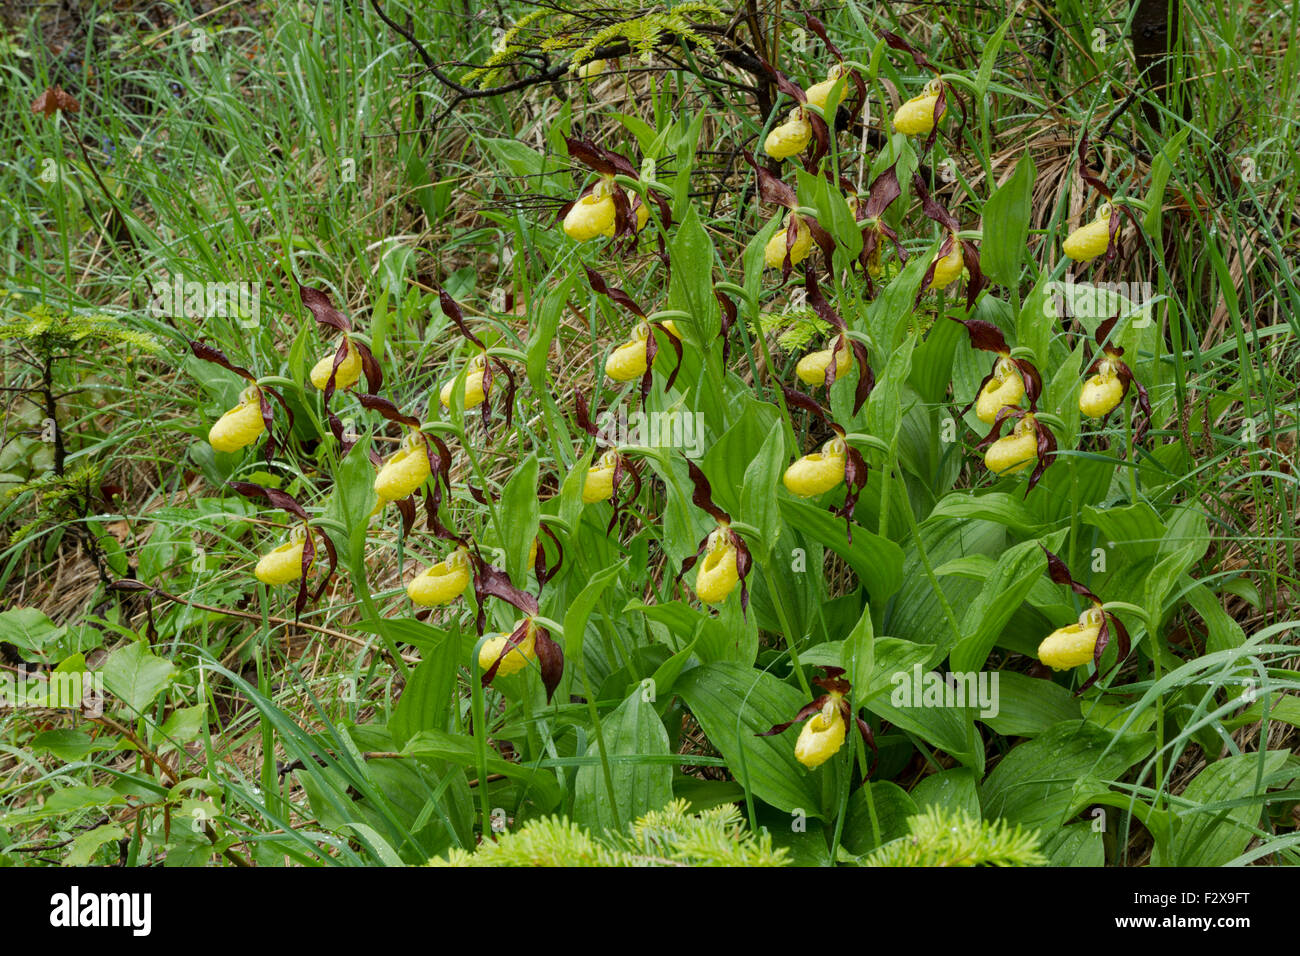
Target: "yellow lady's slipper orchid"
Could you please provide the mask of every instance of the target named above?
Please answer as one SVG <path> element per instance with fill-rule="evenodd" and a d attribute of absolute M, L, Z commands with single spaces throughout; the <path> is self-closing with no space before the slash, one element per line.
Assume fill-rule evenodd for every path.
<path fill-rule="evenodd" d="M 484 356 L 480 354 L 475 356 L 471 361 L 471 367 L 466 371 L 464 391 L 464 408 L 469 409 L 477 406 L 483 402 L 486 396 L 484 388 Z M 442 385 L 440 392 L 440 402 L 445 407 L 450 407 L 455 387 L 455 378 Z"/>
<path fill-rule="evenodd" d="M 893 117 L 893 123 L 895 130 L 906 135 L 920 135 L 930 133 L 934 128 L 934 111 L 939 95 L 939 82 L 933 79 L 927 85 L 922 93 L 903 103 Z"/>
<path fill-rule="evenodd" d="M 1077 623 L 1056 630 L 1041 642 L 1037 652 L 1040 661 L 1056 670 L 1067 670 L 1092 661 L 1104 614 L 1095 606 L 1082 613 Z"/>
<path fill-rule="evenodd" d="M 938 289 L 944 288 L 960 277 L 964 267 L 963 250 L 960 242 L 954 242 L 952 249 L 947 255 L 941 258 L 936 256 L 930 287 Z"/>
<path fill-rule="evenodd" d="M 843 440 L 837 437 L 826 443 L 821 451 L 804 456 L 788 467 L 783 476 L 784 485 L 792 493 L 801 497 L 811 497 L 829 491 L 844 481 L 847 453 Z"/>
<path fill-rule="evenodd" d="M 290 540 L 262 556 L 255 569 L 255 575 L 258 580 L 270 586 L 282 585 L 299 579 L 302 574 L 302 561 L 305 544 L 305 536 L 301 529 L 296 529 Z"/>
<path fill-rule="evenodd" d="M 847 372 L 851 363 L 851 348 L 845 340 L 837 347 L 833 346 L 822 350 L 810 353 L 802 358 L 796 366 L 796 376 L 808 385 L 821 385 L 825 380 L 826 371 L 831 362 L 833 352 L 835 356 L 835 376 L 837 380 Z"/>
<path fill-rule="evenodd" d="M 1033 417 L 1027 414 L 1017 422 L 1012 433 L 997 440 L 990 445 L 985 456 L 985 465 L 992 472 L 1000 476 L 1015 474 L 1027 469 L 1037 461 L 1038 438 Z"/>
<path fill-rule="evenodd" d="M 1017 406 L 1025 393 L 1025 387 L 1022 375 L 1013 363 L 1005 355 L 995 363 L 994 374 L 981 390 L 977 398 L 975 409 L 978 418 L 987 424 L 994 424 L 999 411 L 1006 406 Z"/>
<path fill-rule="evenodd" d="M 788 226 L 773 235 L 764 248 L 765 265 L 769 268 L 783 268 L 786 251 Z M 789 251 L 791 266 L 795 266 L 807 258 L 812 246 L 812 234 L 806 224 L 800 223 L 794 242 Z"/>
<path fill-rule="evenodd" d="M 1124 393 L 1123 383 L 1110 362 L 1103 360 L 1097 373 L 1085 382 L 1079 397 L 1079 408 L 1082 414 L 1093 419 L 1104 419 L 1122 400 Z"/>
<path fill-rule="evenodd" d="M 706 604 L 719 604 L 726 600 L 738 583 L 737 550 L 728 533 L 720 530 L 710 534 L 711 541 L 696 576 L 695 590 L 700 600 Z"/>
<path fill-rule="evenodd" d="M 812 127 L 801 107 L 796 107 L 790 114 L 786 122 L 772 129 L 765 140 L 764 147 L 766 153 L 776 159 L 781 160 L 798 154 L 804 150 L 812 136 Z"/>
<path fill-rule="evenodd" d="M 648 324 L 643 322 L 638 324 L 631 339 L 614 350 L 606 361 L 605 373 L 611 379 L 617 382 L 625 382 L 634 380 L 642 376 L 647 369 L 646 356 L 647 338 L 650 333 Z"/>
<path fill-rule="evenodd" d="M 412 602 L 422 606 L 432 607 L 450 603 L 462 594 L 471 581 L 469 557 L 463 549 L 458 549 L 442 561 L 434 564 L 414 577 L 407 586 L 407 593 Z"/>
<path fill-rule="evenodd" d="M 1108 203 L 1100 205 L 1096 218 L 1091 222 L 1072 231 L 1063 243 L 1063 253 L 1071 259 L 1081 263 L 1085 263 L 1094 259 L 1106 252 L 1110 241 L 1110 222 L 1113 212 L 1112 206 Z"/>
<path fill-rule="evenodd" d="M 208 441 L 215 450 L 225 452 L 237 451 L 255 442 L 265 429 L 260 403 L 260 393 L 256 386 L 249 386 L 242 394 L 238 405 L 225 412 L 209 431 Z"/>
<path fill-rule="evenodd" d="M 828 97 L 843 73 L 843 65 L 836 64 L 828 72 L 827 79 L 810 87 L 806 91 L 806 98 L 808 103 L 816 106 L 824 112 L 826 110 Z"/>
<path fill-rule="evenodd" d="M 420 488 L 431 474 L 424 437 L 417 432 L 409 432 L 398 451 L 383 464 L 374 482 L 374 490 L 381 500 L 398 501 L 405 498 Z"/>
<path fill-rule="evenodd" d="M 589 504 L 611 499 L 614 491 L 613 483 L 614 473 L 617 462 L 617 454 L 611 451 L 604 454 L 599 461 L 588 469 L 585 480 L 582 493 L 583 501 Z"/>
<path fill-rule="evenodd" d="M 810 770 L 818 767 L 836 753 L 844 743 L 847 733 L 847 726 L 841 710 L 839 701 L 842 695 L 831 693 L 823 705 L 822 710 L 807 721 L 801 731 L 795 746 L 795 758 Z"/>
<path fill-rule="evenodd" d="M 530 623 L 522 641 L 505 655 L 497 669 L 496 676 L 509 676 L 525 668 L 529 662 L 536 659 L 536 639 L 534 626 Z M 480 670 L 487 671 L 502 653 L 510 635 L 504 632 L 483 643 L 478 658 Z"/>
<path fill-rule="evenodd" d="M 646 346 L 648 337 L 651 333 L 649 323 L 641 322 L 634 330 L 632 338 L 614 350 L 607 359 L 605 373 L 611 379 L 618 382 L 632 381 L 644 375 L 646 368 Z M 663 329 L 676 339 L 681 339 L 682 335 L 672 320 L 667 320 L 661 324 Z"/>
<path fill-rule="evenodd" d="M 347 346 L 347 354 L 335 373 L 335 388 L 339 390 L 347 389 L 358 381 L 362 372 L 362 359 L 359 351 L 349 338 Z M 312 369 L 309 378 L 314 387 L 323 391 L 327 386 L 336 353 L 332 351 L 319 360 Z"/>
<path fill-rule="evenodd" d="M 602 180 L 591 192 L 577 201 L 566 215 L 563 224 L 564 230 L 569 237 L 579 242 L 585 242 L 612 231 L 616 220 L 616 207 L 611 194 L 613 185 L 607 180 Z"/>
<path fill-rule="evenodd" d="M 592 59 L 586 61 L 575 68 L 575 72 L 578 78 L 585 80 L 594 79 L 606 71 L 608 65 L 606 60 L 602 59 Z"/>

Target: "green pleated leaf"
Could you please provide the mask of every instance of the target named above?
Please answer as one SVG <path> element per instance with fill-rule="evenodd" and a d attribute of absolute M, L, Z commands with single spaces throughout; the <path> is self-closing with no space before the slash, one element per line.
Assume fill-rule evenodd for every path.
<path fill-rule="evenodd" d="M 933 805 L 950 810 L 961 810 L 977 820 L 981 815 L 976 776 L 969 768 L 959 767 L 927 775 L 909 794 L 920 809 Z"/>
<path fill-rule="evenodd" d="M 660 809 L 673 799 L 672 765 L 661 762 L 636 762 L 638 756 L 666 757 L 669 753 L 669 740 L 663 724 L 653 706 L 638 688 L 610 714 L 602 719 L 601 724 L 607 755 L 628 758 L 610 763 L 610 772 L 617 810 L 609 805 L 603 768 L 600 764 L 581 766 L 575 778 L 574 819 L 590 829 L 617 829 L 652 810 Z M 587 749 L 587 757 L 598 757 L 600 752 L 594 740 Z"/>
<path fill-rule="evenodd" d="M 763 540 L 763 550 L 770 549 L 775 543 L 780 531 L 781 518 L 777 490 L 786 460 L 783 422 L 774 423 L 744 473 L 740 513 L 734 517 L 758 528 Z"/>
<path fill-rule="evenodd" d="M 1034 737 L 1042 734 L 1060 722 L 1081 719 L 1081 705 L 1068 689 L 1049 680 L 1034 678 L 1018 672 L 1005 670 L 998 672 L 998 713 L 993 716 L 979 718 L 984 724 L 1000 734 L 1010 737 Z"/>
<path fill-rule="evenodd" d="M 978 595 L 967 607 L 961 622 L 962 639 L 952 647 L 950 657 L 952 669 L 956 671 L 976 671 L 982 668 L 1003 628 L 1024 600 L 1033 584 L 1045 574 L 1046 559 L 1037 541 L 1027 541 L 1014 546 L 1001 555 Z"/>
<path fill-rule="evenodd" d="M 866 786 L 856 789 L 849 798 L 842 838 L 843 847 L 854 855 L 862 855 L 889 841 L 909 835 L 908 818 L 917 812 L 917 803 L 901 788 L 890 781 L 876 781 L 869 784 L 880 837 L 878 843 L 874 838 L 871 817 L 871 809 L 868 805 Z"/>
<path fill-rule="evenodd" d="M 993 192 L 983 209 L 983 237 L 980 248 L 980 265 L 984 273 L 991 281 L 1004 286 L 1012 286 L 1018 283 L 1023 260 L 1027 252 L 1027 238 L 1030 219 L 1032 194 L 1036 171 L 1031 154 L 1026 152 L 1018 162 L 1011 177 Z"/>
<path fill-rule="evenodd" d="M 408 678 L 388 725 L 397 747 L 404 746 L 410 739 L 423 730 L 446 730 L 450 715 L 452 699 L 455 692 L 461 646 L 460 631 L 453 627 L 438 641 L 422 649 L 423 658 Z"/>
<path fill-rule="evenodd" d="M 1025 506 L 1022 495 L 997 492 L 975 495 L 965 492 L 954 492 L 941 499 L 931 512 L 930 519 L 941 517 L 964 519 L 976 518 L 998 523 L 1021 535 L 1032 536 L 1041 532 L 1042 526 L 1031 510 Z"/>
<path fill-rule="evenodd" d="M 1157 864 L 1195 867 L 1213 867 L 1222 866 L 1242 853 L 1251 839 L 1257 834 L 1264 796 L 1263 791 L 1286 762 L 1290 751 L 1280 750 L 1261 755 L 1257 753 L 1233 755 L 1206 766 L 1186 788 L 1174 806 L 1177 822 L 1168 859 L 1159 860 Z"/>
<path fill-rule="evenodd" d="M 836 552 L 848 562 L 865 586 L 873 602 L 882 603 L 899 590 L 903 580 L 903 551 L 898 545 L 859 526 L 854 526 L 852 544 L 848 544 L 844 520 L 817 506 L 788 497 L 781 497 L 779 504 L 782 517 L 804 534 Z"/>
<path fill-rule="evenodd" d="M 500 511 L 505 541 L 501 542 L 505 550 L 506 566 L 515 585 L 521 587 L 525 585 L 529 568 L 528 557 L 533 543 L 537 538 L 540 521 L 540 505 L 537 492 L 539 465 L 535 452 L 517 466 L 501 493 Z"/>
<path fill-rule="evenodd" d="M 1081 822 L 1058 829 L 1043 841 L 1042 849 L 1052 866 L 1069 867 L 1099 867 L 1104 865 L 1104 852 L 1103 833 L 1094 831 L 1091 822 Z"/>
<path fill-rule="evenodd" d="M 1068 721 L 1051 728 L 1041 736 L 1013 748 L 987 777 L 981 788 L 981 802 L 987 817 L 1004 819 L 1030 827 L 1053 829 L 1061 825 L 1072 804 L 1076 782 L 1088 776 L 1107 782 L 1114 781 L 1153 750 L 1154 736 L 1149 734 L 1129 734 L 1114 742 L 1111 734 L 1091 724 Z"/>

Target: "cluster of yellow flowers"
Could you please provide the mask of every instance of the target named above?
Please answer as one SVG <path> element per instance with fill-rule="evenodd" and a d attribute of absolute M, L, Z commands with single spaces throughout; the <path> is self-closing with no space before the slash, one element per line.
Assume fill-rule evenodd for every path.
<path fill-rule="evenodd" d="M 1030 489 L 1056 448 L 1049 429 L 1038 420 L 1037 400 L 1042 387 L 1036 370 L 1024 359 L 1014 358 L 998 333 L 993 344 L 979 344 L 975 323 L 967 322 L 975 345 L 999 353 L 972 404 L 980 421 L 999 429 L 1008 418 L 1016 420 L 1012 433 L 991 442 L 983 463 L 996 475 L 1013 475 L 1037 465 Z M 563 233 L 578 242 L 629 237 L 629 243 L 650 223 L 649 203 L 660 199 L 650 176 L 638 178 L 625 159 L 582 140 L 569 140 L 571 154 L 598 174 L 596 181 L 562 210 Z M 704 605 L 723 604 L 739 586 L 743 610 L 747 596 L 743 585 L 751 558 L 742 538 L 731 528 L 730 517 L 713 506 L 703 477 L 691 463 L 697 501 L 713 514 L 719 524 L 682 566 L 683 573 L 698 561 L 693 591 Z M 843 516 L 850 521 L 857 494 L 865 482 L 865 465 L 841 428 L 808 396 L 800 396 L 802 407 L 822 414 L 836 435 L 784 469 L 783 486 L 796 497 L 813 498 L 848 484 Z M 437 459 L 447 453 L 443 444 L 392 408 L 390 420 L 400 421 L 407 427 L 398 450 L 380 463 L 372 486 L 379 502 L 372 515 L 390 503 L 407 501 L 432 479 L 447 481 Z M 804 153 L 816 137 L 824 147 L 826 114 L 834 92 L 853 76 L 850 64 L 832 66 L 826 80 L 809 87 L 783 122 L 764 139 L 764 149 L 771 158 L 787 161 Z M 849 687 L 838 675 L 827 673 L 826 694 L 808 706 L 812 709 L 795 745 L 796 758 L 811 769 L 837 753 L 849 734 Z M 795 208 L 792 189 L 759 169 L 767 201 L 777 201 L 788 209 L 782 228 L 764 246 L 766 267 L 789 270 L 810 257 L 815 239 L 825 246 L 820 224 Z M 410 600 L 421 607 L 446 606 L 461 598 L 483 570 L 482 561 L 463 541 L 445 558 L 420 571 L 405 587 Z M 841 321 L 838 334 L 826 346 L 802 356 L 794 370 L 798 380 L 812 387 L 827 386 L 859 367 L 860 393 L 855 413 L 870 388 L 870 369 L 861 342 L 854 342 Z M 603 372 L 613 383 L 646 382 L 655 363 L 657 329 L 677 350 L 680 365 L 682 334 L 674 321 L 640 320 L 628 339 L 611 350 Z M 242 370 L 250 382 L 237 403 L 209 429 L 209 441 L 216 451 L 235 452 L 252 444 L 267 430 L 270 413 L 264 389 Z M 539 660 L 539 649 L 551 640 L 529 615 L 518 622 L 513 633 L 494 635 L 480 646 L 479 663 L 484 672 L 508 676 Z M 364 373 L 369 381 L 372 358 L 341 317 L 326 322 L 345 333 L 339 349 L 324 356 L 310 369 L 310 384 L 327 393 L 355 388 Z M 1046 665 L 1070 668 L 1091 659 L 1109 619 L 1098 604 L 1044 641 L 1038 654 Z M 1103 419 L 1121 402 L 1131 378 L 1119 352 L 1102 342 L 1104 352 L 1084 386 L 1078 404 L 1084 415 Z M 966 272 L 968 264 L 979 260 L 974 245 L 959 238 L 955 219 L 926 198 L 926 212 L 948 230 L 938 252 L 933 256 L 923 291 L 946 289 Z M 945 112 L 947 92 L 942 79 L 935 78 L 893 114 L 893 129 L 911 137 L 934 133 Z M 476 408 L 489 400 L 495 360 L 484 347 L 457 376 L 440 385 L 439 402 L 450 408 L 459 389 L 465 409 Z M 310 533 L 305 521 L 288 540 L 260 558 L 255 577 L 272 587 L 300 580 Z M 586 505 L 615 499 L 622 475 L 635 471 L 616 447 L 606 450 L 588 467 L 580 496 Z M 1107 252 L 1116 232 L 1115 211 L 1109 202 L 1098 213 L 1097 220 L 1075 231 L 1064 242 L 1065 255 L 1084 263 Z M 854 215 L 863 214 L 874 241 L 885 235 L 879 211 L 898 194 L 897 179 L 892 193 L 877 201 L 847 197 Z M 973 263 L 969 297 L 974 298 L 982 287 Z M 646 190 L 645 196 L 620 183 L 618 176 L 628 177 Z M 604 65 L 587 64 L 582 75 L 591 77 Z M 538 542 L 534 539 L 528 564 L 537 562 Z M 815 269 L 807 272 L 808 288 L 815 291 Z M 324 307 L 317 301 L 312 309 L 320 320 Z"/>

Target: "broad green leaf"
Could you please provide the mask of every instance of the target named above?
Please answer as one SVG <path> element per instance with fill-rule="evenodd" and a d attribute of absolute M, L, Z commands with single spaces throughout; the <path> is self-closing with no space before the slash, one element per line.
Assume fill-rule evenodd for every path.
<path fill-rule="evenodd" d="M 578 769 L 574 793 L 574 820 L 594 831 L 615 829 L 667 804 L 673 799 L 672 781 L 673 767 L 666 763 L 637 763 L 635 758 L 642 755 L 665 756 L 669 754 L 669 739 L 653 704 L 646 701 L 639 687 L 610 714 L 600 720 L 607 754 L 631 759 L 612 762 L 610 769 L 617 812 L 609 805 L 602 765 L 585 765 Z M 594 740 L 587 749 L 587 757 L 598 757 L 600 752 Z"/>
<path fill-rule="evenodd" d="M 117 824 L 105 824 L 80 833 L 75 837 L 63 862 L 64 867 L 83 867 L 89 865 L 94 855 L 101 847 L 110 842 L 123 839 L 126 835 L 124 828 Z"/>
<path fill-rule="evenodd" d="M 749 466 L 756 460 L 755 456 L 763 447 L 772 430 L 780 426 L 778 411 L 773 405 L 746 398 L 737 404 L 735 421 L 713 444 L 699 462 L 701 469 L 709 479 L 715 503 L 731 514 L 737 520 L 754 523 L 753 519 L 747 516 L 742 490 Z M 770 489 L 773 495 L 780 476 L 779 471 Z M 685 485 L 687 500 L 692 486 L 687 478 Z"/>
<path fill-rule="evenodd" d="M 900 345 L 909 326 L 916 296 L 928 267 L 929 259 L 926 255 L 913 255 L 902 269 L 888 284 L 868 308 L 868 319 L 871 333 L 879 348 L 892 352 Z"/>
<path fill-rule="evenodd" d="M 899 429 L 903 412 L 903 387 L 910 373 L 913 353 L 913 341 L 901 343 L 889 357 L 883 368 L 878 370 L 878 378 L 866 405 L 867 419 L 867 430 L 873 435 L 891 444 Z"/>
<path fill-rule="evenodd" d="M 842 838 L 843 847 L 854 855 L 860 856 L 873 850 L 878 846 L 909 834 L 908 818 L 916 814 L 918 808 L 912 797 L 894 783 L 887 781 L 873 781 L 854 791 L 849 798 Z M 880 836 L 879 843 L 874 839 L 867 789 L 869 786 Z"/>
<path fill-rule="evenodd" d="M 422 648 L 422 660 L 410 674 L 387 725 L 397 747 L 401 747 L 422 730 L 446 730 L 456 687 L 461 648 L 459 629 L 453 628 L 444 633 L 441 639 Z"/>
<path fill-rule="evenodd" d="M 848 637 L 844 639 L 842 654 L 847 678 L 854 689 L 854 700 L 861 700 L 869 685 L 874 671 L 875 661 L 874 649 L 875 639 L 870 605 L 863 610 L 858 622 Z"/>
<path fill-rule="evenodd" d="M 378 620 L 366 619 L 353 626 L 359 630 L 376 634 L 382 634 L 395 643 L 409 643 L 420 649 L 423 655 L 435 649 L 443 642 L 446 632 L 432 626 L 410 618 L 383 618 Z"/>
<path fill-rule="evenodd" d="M 375 471 L 367 456 L 368 440 L 363 438 L 340 463 L 334 471 L 334 493 L 330 496 L 324 514 L 349 530 L 352 538 L 363 539 L 368 525 L 368 517 L 378 501 L 374 489 Z M 336 540 L 336 536 L 331 536 L 341 548 L 341 558 L 352 550 L 351 540 L 345 542 Z"/>
<path fill-rule="evenodd" d="M 786 496 L 779 498 L 779 506 L 782 517 L 804 534 L 836 552 L 851 566 L 867 590 L 873 603 L 883 603 L 899 589 L 903 582 L 903 553 L 897 544 L 855 525 L 851 545 L 847 540 L 844 520 L 817 506 Z"/>
<path fill-rule="evenodd" d="M 701 223 L 695 204 L 691 204 L 687 212 L 678 225 L 669 251 L 674 262 L 682 264 L 672 270 L 669 285 L 669 300 L 672 307 L 690 313 L 692 319 L 678 323 L 685 333 L 688 341 L 702 353 L 710 349 L 718 335 L 721 319 L 718 304 L 713 293 L 712 271 L 714 263 L 714 249 L 712 241 Z"/>
<path fill-rule="evenodd" d="M 623 613 L 636 612 L 643 615 L 648 619 L 663 625 L 676 640 L 677 646 L 684 646 L 692 642 L 702 624 L 708 618 L 704 613 L 678 600 L 653 604 L 644 604 L 637 602 L 629 602 L 623 609 Z"/>
<path fill-rule="evenodd" d="M 207 727 L 207 704 L 200 704 L 194 706 L 177 708 L 170 713 L 159 730 L 156 736 L 164 748 L 173 748 L 177 745 L 197 739 Z"/>
<path fill-rule="evenodd" d="M 951 688 L 938 673 L 927 671 L 920 660 L 913 660 L 909 667 L 896 666 L 893 654 L 904 649 L 883 640 L 876 641 L 877 666 L 872 682 L 874 690 L 884 679 L 888 684 L 887 693 L 874 693 L 864 702 L 867 709 L 900 728 L 916 735 L 929 744 L 953 756 L 966 766 L 982 770 L 984 752 L 983 744 L 975 730 L 973 720 L 981 705 L 982 694 L 977 675 L 974 684 Z M 928 658 L 934 647 L 922 644 Z M 991 683 L 982 690 L 991 691 Z"/>
<path fill-rule="evenodd" d="M 152 654 L 146 641 L 141 640 L 130 643 L 113 652 L 107 659 L 102 668 L 106 690 L 110 696 L 118 698 L 137 714 L 141 714 L 167 686 L 174 677 L 175 667 L 170 661 Z"/>
<path fill-rule="evenodd" d="M 1027 150 L 1019 160 L 1012 175 L 993 192 L 983 209 L 983 238 L 980 251 L 980 265 L 986 276 L 995 283 L 1009 287 L 1019 284 L 1022 262 L 1027 252 L 1026 243 L 1030 219 L 1032 194 L 1036 172 L 1031 154 Z"/>
<path fill-rule="evenodd" d="M 1003 628 L 1024 600 L 1033 584 L 1045 573 L 1046 559 L 1037 541 L 1027 541 L 1011 547 L 999 557 L 992 573 L 973 602 L 967 606 L 961 625 L 962 638 L 951 649 L 951 665 L 954 671 L 976 671 L 982 668 Z M 945 641 L 939 640 L 939 647 L 947 646 Z"/>
<path fill-rule="evenodd" d="M 1255 834 L 1265 798 L 1262 789 L 1272 782 L 1271 777 L 1282 769 L 1290 751 L 1280 750 L 1265 754 L 1249 753 L 1227 757 L 1206 766 L 1186 788 L 1173 806 L 1177 821 L 1169 859 L 1159 861 L 1160 865 L 1173 865 L 1193 867 L 1213 867 L 1222 866 L 1243 852 Z"/>
<path fill-rule="evenodd" d="M 1098 528 L 1103 538 L 1100 543 L 1106 550 L 1108 562 L 1117 564 L 1155 555 L 1166 530 L 1164 524 L 1152 506 L 1144 501 L 1133 505 L 1118 505 L 1106 507 L 1088 506 L 1081 509 L 1080 514 L 1084 523 Z"/>
<path fill-rule="evenodd" d="M 1279 721 L 1300 729 L 1300 697 L 1274 695 L 1269 702 L 1268 714 L 1270 721 Z M 1233 730 L 1263 720 L 1264 714 L 1264 700 L 1257 700 L 1248 708 L 1235 716 L 1224 719 L 1223 723 L 1226 728 Z"/>
<path fill-rule="evenodd" d="M 1040 735 L 1059 723 L 1072 720 L 1078 722 L 1082 719 L 1080 702 L 1064 687 L 1049 680 L 1030 677 L 1015 671 L 1004 670 L 998 672 L 998 713 L 994 716 L 978 718 L 985 724 L 999 734 L 1009 737 L 1032 737 Z"/>
<path fill-rule="evenodd" d="M 101 809 L 126 803 L 125 798 L 107 786 L 73 786 L 54 790 L 46 799 L 41 809 L 50 814 L 62 814 L 85 809 Z"/>
<path fill-rule="evenodd" d="M 666 461 L 656 457 L 647 457 L 647 462 L 665 484 L 665 499 L 661 516 L 662 522 L 663 545 L 674 568 L 680 568 L 682 560 L 695 552 L 700 541 L 715 525 L 710 517 L 691 503 L 693 488 L 685 460 L 680 456 L 669 456 Z M 706 457 L 701 469 L 708 475 L 713 471 Z M 722 501 L 717 501 L 720 506 L 734 514 L 734 504 L 730 510 Z M 739 482 L 732 487 L 739 488 Z M 709 480 L 714 486 L 714 478 Z"/>
<path fill-rule="evenodd" d="M 1058 284 L 1051 279 L 1048 273 L 1043 272 L 1023 300 L 1015 322 L 1016 345 L 1031 350 L 1032 359 L 1041 371 L 1046 371 L 1052 356 L 1051 345 L 1062 312 L 1055 291 Z"/>
<path fill-rule="evenodd" d="M 1015 20 L 1015 16 L 1008 16 L 1001 25 L 983 45 L 980 58 L 980 63 L 975 80 L 975 100 L 982 102 L 991 84 L 992 76 L 1005 35 L 1008 29 Z M 1024 155 L 1028 157 L 1028 152 Z"/>
<path fill-rule="evenodd" d="M 922 342 L 914 349 L 908 382 L 927 405 L 939 405 L 947 394 L 952 375 L 954 350 L 967 339 L 967 333 L 959 323 L 953 321 L 935 322 Z"/>
<path fill-rule="evenodd" d="M 695 647 L 694 639 L 689 645 L 673 655 L 657 668 L 651 679 L 655 694 L 662 699 L 666 695 L 671 694 L 677 679 L 690 661 Z"/>
<path fill-rule="evenodd" d="M 938 587 L 955 620 L 950 622 L 947 611 L 927 573 L 915 541 L 907 541 L 902 569 L 902 584 L 890 606 L 882 628 L 885 633 L 919 643 L 931 644 L 953 638 L 953 624 L 960 628 L 960 611 L 980 592 L 980 583 L 951 576 L 938 579 Z M 930 518 L 921 524 L 919 530 L 931 568 L 938 568 L 957 558 L 975 554 L 999 556 L 1005 548 L 1006 530 L 991 521 L 944 518 Z"/>
<path fill-rule="evenodd" d="M 994 768 L 981 787 L 981 803 L 988 818 L 1002 818 L 1011 823 L 1051 830 L 1061 825 L 1072 804 L 1076 781 L 1088 775 L 1103 781 L 1117 781 L 1125 771 L 1151 752 L 1155 741 L 1151 734 L 1127 735 L 1117 740 L 1109 733 L 1091 724 L 1068 721 L 1057 725 L 1035 739 L 1016 746 Z"/>
<path fill-rule="evenodd" d="M 978 820 L 981 816 L 979 797 L 975 775 L 969 768 L 959 767 L 927 775 L 910 793 L 919 810 L 934 805 L 950 810 L 959 810 Z"/>
<path fill-rule="evenodd" d="M 1151 164 L 1150 186 L 1145 198 L 1148 208 L 1143 221 L 1143 230 L 1158 241 L 1163 220 L 1163 195 L 1170 176 L 1173 172 L 1175 161 L 1191 131 L 1191 126 L 1184 126 L 1171 136 L 1165 143 Z"/>
<path fill-rule="evenodd" d="M 575 462 L 561 485 L 559 511 L 560 522 L 567 528 L 574 529 L 578 527 L 578 523 L 586 506 L 581 498 L 587 474 L 597 447 L 594 444 Z M 577 542 L 570 537 L 569 545 L 573 545 Z"/>
<path fill-rule="evenodd" d="M 997 523 L 1021 535 L 1034 536 L 1041 532 L 1042 526 L 1037 518 L 1024 504 L 1023 497 L 1002 492 L 992 492 L 976 495 L 964 492 L 953 492 L 941 499 L 930 513 L 930 518 L 946 517 L 960 519 L 978 518 Z"/>
<path fill-rule="evenodd" d="M 1200 584 L 1190 585 L 1189 579 L 1185 578 L 1180 583 L 1179 591 L 1185 591 L 1188 603 L 1205 622 L 1207 631 L 1206 647 L 1207 651 L 1219 651 L 1242 646 L 1246 641 L 1246 635 L 1240 624 L 1225 611 L 1219 600 L 1209 588 Z"/>
<path fill-rule="evenodd" d="M 827 824 L 815 818 L 810 819 L 802 815 L 784 813 L 774 808 L 761 804 L 756 809 L 756 822 L 760 831 L 766 831 L 771 834 L 773 847 L 788 850 L 788 866 L 804 868 L 820 868 L 832 866 L 828 843 Z"/>
<path fill-rule="evenodd" d="M 97 744 L 87 733 L 69 728 L 62 728 L 37 734 L 29 744 L 31 751 L 36 754 L 47 752 L 66 762 L 75 762 L 83 759 L 95 750 L 113 750 L 112 744 Z"/>
<path fill-rule="evenodd" d="M 594 575 L 585 587 L 572 602 L 566 612 L 563 623 L 566 649 L 569 659 L 580 665 L 582 659 L 585 633 L 588 619 L 599 598 L 622 570 L 622 565 L 613 565 Z"/>
<path fill-rule="evenodd" d="M 500 513 L 506 539 L 501 545 L 505 548 L 507 569 L 516 586 L 524 587 L 529 569 L 528 558 L 533 543 L 537 540 L 540 521 L 540 506 L 537 490 L 539 463 L 535 452 L 517 466 L 501 492 Z"/>
<path fill-rule="evenodd" d="M 542 173 L 545 165 L 545 156 L 517 139 L 486 137 L 479 137 L 479 142 L 487 148 L 499 162 L 503 164 L 518 178 L 536 177 Z"/>
<path fill-rule="evenodd" d="M 67 629 L 55 625 L 43 612 L 35 608 L 14 608 L 0 613 L 0 641 L 14 645 L 24 659 L 33 662 L 43 662 L 45 657 L 42 651 L 46 646 L 59 640 Z"/>
<path fill-rule="evenodd" d="M 1093 830 L 1091 822 L 1080 822 L 1063 827 L 1053 832 L 1043 840 L 1042 850 L 1052 866 L 1063 867 L 1099 867 L 1104 865 L 1104 834 Z"/>
<path fill-rule="evenodd" d="M 771 550 L 779 534 L 781 520 L 777 491 L 786 460 L 783 422 L 773 423 L 758 452 L 745 470 L 740 512 L 734 517 L 758 528 L 765 550 Z"/>
<path fill-rule="evenodd" d="M 556 289 L 546 296 L 538 313 L 532 324 L 532 334 L 528 341 L 526 350 L 528 379 L 535 392 L 549 394 L 549 385 L 547 373 L 547 362 L 552 341 L 567 305 L 568 296 L 579 273 L 575 272 L 565 278 Z"/>

